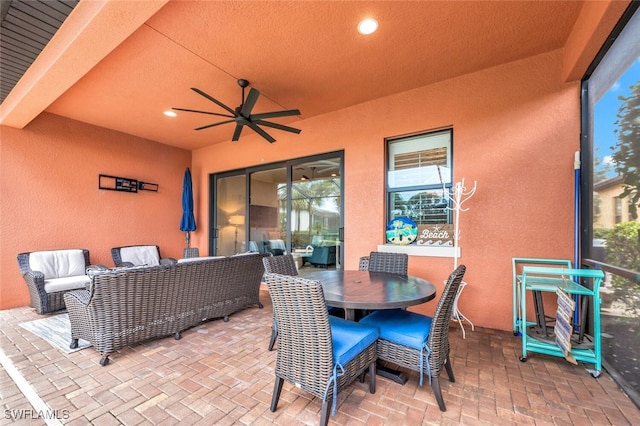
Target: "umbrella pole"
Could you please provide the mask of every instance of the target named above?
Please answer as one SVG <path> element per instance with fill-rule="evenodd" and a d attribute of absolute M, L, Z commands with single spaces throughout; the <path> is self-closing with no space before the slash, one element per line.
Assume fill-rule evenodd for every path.
<path fill-rule="evenodd" d="M 190 248 L 190 231 L 187 231 L 186 234 L 186 248 Z"/>

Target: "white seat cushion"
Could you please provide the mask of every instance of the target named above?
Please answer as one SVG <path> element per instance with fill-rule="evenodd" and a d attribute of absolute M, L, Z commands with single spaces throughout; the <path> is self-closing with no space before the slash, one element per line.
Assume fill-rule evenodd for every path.
<path fill-rule="evenodd" d="M 131 247 L 124 247 L 120 249 L 120 255 L 123 262 L 131 262 L 135 266 L 140 266 L 144 265 L 149 266 L 156 266 L 160 264 L 159 254 L 156 246 L 135 246 Z"/>
<path fill-rule="evenodd" d="M 76 289 L 85 289 L 90 282 L 89 276 L 85 275 L 80 275 L 76 276 L 72 276 L 60 278 L 52 279 L 45 279 L 44 289 L 46 293 L 52 293 L 71 290 Z"/>
<path fill-rule="evenodd" d="M 82 250 L 78 249 L 64 250 L 43 251 L 33 252 L 29 254 L 29 266 L 32 271 L 39 271 L 43 273 L 46 279 L 52 279 L 85 275 L 85 258 Z"/>

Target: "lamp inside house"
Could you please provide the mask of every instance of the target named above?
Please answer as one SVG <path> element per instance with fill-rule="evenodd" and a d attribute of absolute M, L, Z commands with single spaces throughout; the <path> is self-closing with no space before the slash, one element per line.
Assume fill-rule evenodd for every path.
<path fill-rule="evenodd" d="M 234 252 L 235 253 L 237 253 L 238 231 L 238 226 L 240 225 L 244 225 L 245 221 L 245 219 L 243 215 L 235 214 L 237 215 L 231 215 L 229 218 L 229 222 L 230 224 L 235 226 Z"/>

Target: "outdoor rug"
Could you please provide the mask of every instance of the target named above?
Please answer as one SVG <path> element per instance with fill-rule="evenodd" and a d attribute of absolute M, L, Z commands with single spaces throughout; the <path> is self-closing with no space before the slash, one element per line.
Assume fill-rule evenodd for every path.
<path fill-rule="evenodd" d="M 19 324 L 20 326 L 50 343 L 54 347 L 68 354 L 91 346 L 90 342 L 80 339 L 78 343 L 78 348 L 74 349 L 70 349 L 71 335 L 68 313 L 64 313 Z"/>

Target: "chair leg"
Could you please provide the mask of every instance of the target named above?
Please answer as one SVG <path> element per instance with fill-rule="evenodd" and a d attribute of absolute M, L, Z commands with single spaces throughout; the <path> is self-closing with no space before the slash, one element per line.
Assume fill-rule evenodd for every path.
<path fill-rule="evenodd" d="M 280 396 L 284 381 L 284 379 L 276 376 L 276 379 L 273 392 L 271 405 L 270 409 L 272 413 L 276 411 L 277 404 Z"/>
<path fill-rule="evenodd" d="M 332 402 L 331 398 L 327 398 L 323 403 L 321 410 L 321 419 L 319 424 L 322 426 L 326 426 L 328 423 L 330 412 L 331 406 L 331 402 Z"/>
<path fill-rule="evenodd" d="M 268 348 L 269 351 L 272 351 L 276 340 L 277 338 L 277 332 L 275 328 L 276 327 L 272 327 L 272 331 L 270 340 Z"/>
<path fill-rule="evenodd" d="M 376 382 L 375 384 L 376 372 L 376 361 L 375 361 L 370 364 L 369 369 L 369 389 L 371 394 L 375 394 L 375 388 Z"/>
<path fill-rule="evenodd" d="M 436 400 L 439 406 L 440 411 L 445 412 L 446 408 L 442 395 L 438 376 L 433 376 L 431 379 L 431 386 L 433 390 Z"/>
<path fill-rule="evenodd" d="M 449 355 L 447 355 L 445 362 L 445 369 L 449 378 L 450 382 L 455 382 L 455 379 L 452 368 Z"/>

